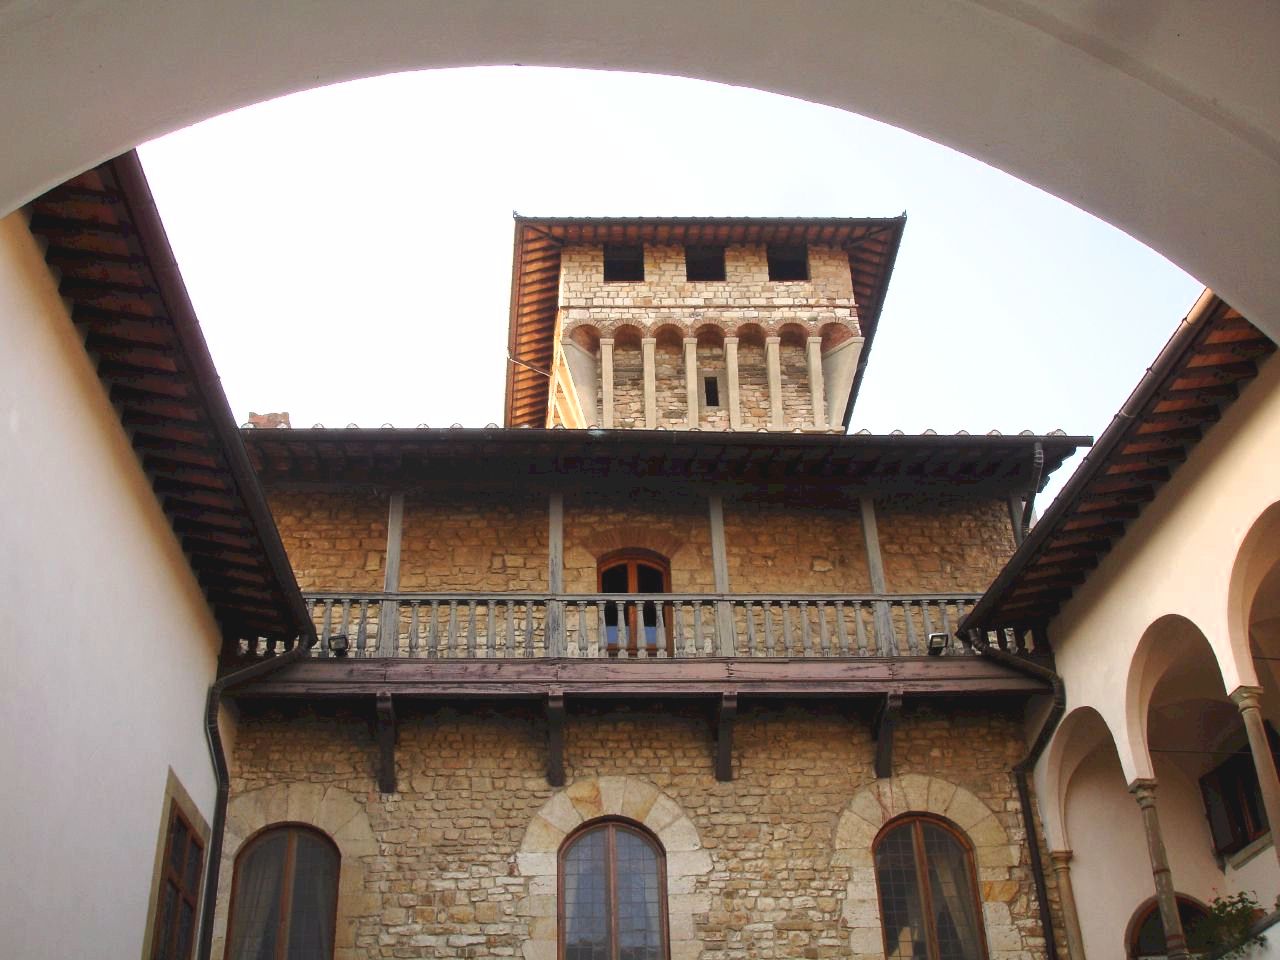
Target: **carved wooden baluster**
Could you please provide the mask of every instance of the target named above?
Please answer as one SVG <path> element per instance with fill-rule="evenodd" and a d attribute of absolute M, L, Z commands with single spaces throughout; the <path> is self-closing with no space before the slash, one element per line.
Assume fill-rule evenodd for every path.
<path fill-rule="evenodd" d="M 420 605 L 419 601 L 412 601 L 410 605 L 411 607 L 411 613 L 408 640 L 409 657 L 417 657 L 420 646 L 420 626 L 419 628 Z"/>
<path fill-rule="evenodd" d="M 325 599 L 323 603 L 323 615 L 321 631 L 319 656 L 326 658 L 330 656 L 330 638 L 332 634 L 333 599 Z"/>
<path fill-rule="evenodd" d="M 495 621 L 494 617 L 495 609 L 495 601 L 485 598 L 483 605 L 485 620 L 485 635 L 486 639 L 485 652 L 486 657 L 497 657 Z"/>
<path fill-rule="evenodd" d="M 458 628 L 457 617 L 457 600 L 448 601 L 449 606 L 447 642 L 447 656 L 455 658 L 458 654 L 458 643 L 457 632 Z"/>
<path fill-rule="evenodd" d="M 629 635 L 627 621 L 628 611 L 626 602 L 619 602 L 617 606 L 617 644 L 619 657 L 626 657 L 628 653 Z"/>
<path fill-rule="evenodd" d="M 342 636 L 349 641 L 350 637 L 349 628 L 350 630 L 350 613 L 351 601 L 345 598 L 342 602 L 342 608 L 341 621 L 338 635 Z"/>
<path fill-rule="evenodd" d="M 811 633 L 809 617 L 809 613 L 811 605 L 802 601 L 797 606 L 797 611 L 801 620 L 801 630 L 802 644 L 801 648 L 805 657 L 811 657 L 813 653 L 811 642 Z"/>
<path fill-rule="evenodd" d="M 525 656 L 532 659 L 535 655 L 535 632 L 534 609 L 534 602 L 531 600 L 526 602 Z"/>
<path fill-rule="evenodd" d="M 914 619 L 911 614 L 912 606 L 911 602 L 903 602 L 901 606 L 904 616 L 906 631 L 908 652 L 912 655 L 917 655 L 920 653 L 918 640 L 915 628 Z"/>
<path fill-rule="evenodd" d="M 595 602 L 596 616 L 596 634 L 594 642 L 591 646 L 589 654 L 592 658 L 600 658 L 606 656 L 608 643 L 608 631 L 606 619 L 607 615 L 607 601 L 600 600 Z"/>
<path fill-rule="evenodd" d="M 467 615 L 467 659 L 472 660 L 476 659 L 476 604 L 475 600 L 470 600 L 467 605 L 470 609 Z"/>
<path fill-rule="evenodd" d="M 767 601 L 762 604 L 762 615 L 764 624 L 766 652 L 767 656 L 774 657 L 776 653 L 773 620 L 773 605 L 771 601 Z"/>
<path fill-rule="evenodd" d="M 712 656 L 719 653 L 716 634 L 716 627 L 715 608 L 714 604 L 708 604 L 704 601 L 699 601 L 699 620 L 702 625 L 702 651 L 705 656 Z M 707 613 L 711 613 L 709 628 L 707 622 Z"/>
<path fill-rule="evenodd" d="M 929 635 L 934 632 L 931 618 L 929 612 L 929 601 L 921 601 L 921 611 L 924 630 L 924 642 L 927 648 Z M 924 652 L 928 653 L 927 649 Z"/>
<path fill-rule="evenodd" d="M 827 656 L 831 655 L 831 649 L 829 632 L 826 613 L 826 603 L 820 600 L 817 604 L 817 609 L 819 624 L 819 635 L 820 651 L 823 656 Z"/>
<path fill-rule="evenodd" d="M 666 633 L 666 626 L 664 614 L 663 603 L 654 601 L 656 613 L 655 636 L 655 642 L 656 646 L 655 653 L 658 658 L 666 658 L 668 655 Z"/>
<path fill-rule="evenodd" d="M 310 620 L 314 625 L 315 621 L 315 612 L 316 600 L 306 600 L 306 611 L 309 622 Z"/>
<path fill-rule="evenodd" d="M 860 656 L 867 656 L 867 639 L 863 613 L 863 604 L 859 601 L 854 601 L 854 605 L 855 640 L 857 648 L 857 654 Z"/>
<path fill-rule="evenodd" d="M 677 655 L 690 656 L 693 652 L 687 642 L 684 629 L 683 604 L 679 601 L 674 601 L 672 607 L 673 639 Z"/>
<path fill-rule="evenodd" d="M 846 657 L 850 655 L 850 647 L 846 619 L 846 601 L 836 601 L 834 611 L 840 655 Z"/>
<path fill-rule="evenodd" d="M 746 620 L 746 639 L 748 656 L 758 656 L 756 632 L 755 629 L 754 606 L 751 601 L 745 601 L 742 606 Z"/>
<path fill-rule="evenodd" d="M 790 601 L 785 600 L 781 602 L 782 614 L 782 640 L 783 656 L 792 656 L 793 636 L 791 621 L 791 606 Z"/>
<path fill-rule="evenodd" d="M 510 657 L 515 656 L 517 649 L 515 627 L 514 602 L 508 599 L 505 603 L 505 627 L 504 650 L 505 656 Z"/>
<path fill-rule="evenodd" d="M 359 620 L 357 626 L 356 649 L 356 656 L 363 657 L 366 655 L 367 637 L 368 601 L 360 601 Z"/>
<path fill-rule="evenodd" d="M 944 631 L 947 635 L 947 644 L 946 651 L 950 653 L 954 652 L 953 643 L 954 638 L 953 634 L 952 621 L 950 615 L 950 601 L 944 600 L 940 605 Z"/>
<path fill-rule="evenodd" d="M 571 634 L 572 642 L 567 644 L 569 648 L 568 655 L 574 657 L 584 657 L 587 640 L 587 623 L 586 606 L 584 602 L 580 600 L 575 603 L 576 615 L 575 631 Z"/>

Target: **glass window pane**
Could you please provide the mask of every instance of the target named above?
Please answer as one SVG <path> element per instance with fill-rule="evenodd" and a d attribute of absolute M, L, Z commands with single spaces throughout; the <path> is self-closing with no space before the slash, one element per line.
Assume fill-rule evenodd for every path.
<path fill-rule="evenodd" d="M 617 829 L 616 834 L 616 878 L 619 951 L 619 960 L 661 960 L 661 953 L 660 876 L 658 855 L 650 842 L 629 830 Z"/>
<path fill-rule="evenodd" d="M 184 823 L 175 815 L 172 821 L 173 825 L 169 842 L 170 869 L 180 878 L 183 873 L 183 862 L 187 844 L 187 830 Z"/>
<path fill-rule="evenodd" d="M 564 921 L 565 960 L 609 960 L 609 941 L 611 921 L 608 909 L 608 893 L 606 871 L 606 829 L 596 829 L 585 833 L 575 840 L 563 857 Z"/>
<path fill-rule="evenodd" d="M 881 838 L 876 847 L 875 858 L 886 957 L 892 960 L 927 960 L 927 951 L 925 919 L 917 874 L 912 824 L 907 822 L 893 829 Z"/>
<path fill-rule="evenodd" d="M 195 912 L 194 907 L 186 901 L 180 904 L 180 911 L 177 946 L 174 956 L 176 960 L 190 960 L 193 937 Z"/>
<path fill-rule="evenodd" d="M 183 883 L 185 893 L 193 898 L 198 892 L 202 865 L 202 851 L 193 837 L 188 845 L 188 850 Z"/>
<path fill-rule="evenodd" d="M 337 886 L 338 858 L 332 847 L 320 838 L 307 832 L 297 832 L 287 952 L 288 960 L 309 960 L 332 957 Z"/>
<path fill-rule="evenodd" d="M 285 832 L 277 832 L 258 841 L 237 865 L 232 912 L 233 927 L 229 939 L 228 960 L 274 960 L 284 865 L 288 839 Z"/>
<path fill-rule="evenodd" d="M 938 937 L 938 960 L 981 960 L 981 936 L 976 908 L 976 898 L 966 850 L 950 832 L 936 824 L 925 822 L 922 826 L 934 924 Z"/>
<path fill-rule="evenodd" d="M 166 881 L 163 885 L 157 936 L 158 942 L 155 955 L 159 960 L 170 960 L 173 955 L 171 948 L 173 941 L 172 933 L 176 907 L 179 899 L 177 888 L 170 882 Z"/>

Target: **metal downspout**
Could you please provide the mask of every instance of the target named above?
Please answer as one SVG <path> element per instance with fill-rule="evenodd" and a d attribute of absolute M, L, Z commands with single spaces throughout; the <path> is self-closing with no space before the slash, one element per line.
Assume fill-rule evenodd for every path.
<path fill-rule="evenodd" d="M 216 781 L 216 793 L 204 879 L 197 956 L 198 960 L 209 960 L 212 946 L 213 918 L 216 902 L 229 790 L 229 773 L 218 724 L 222 696 L 225 691 L 248 681 L 274 672 L 305 657 L 310 649 L 310 643 L 298 642 L 286 652 L 219 677 L 209 688 L 206 702 L 205 733 Z"/>
<path fill-rule="evenodd" d="M 1042 442 L 1035 442 L 1034 447 L 1032 469 L 1032 475 L 1027 497 L 1021 519 L 1021 528 L 1018 540 L 1019 545 L 1024 541 L 1030 530 L 1033 514 L 1035 500 L 1041 481 L 1045 460 L 1044 448 Z"/>
<path fill-rule="evenodd" d="M 1046 947 L 1046 960 L 1058 960 L 1059 955 L 1053 925 L 1043 864 L 1030 796 L 1029 775 L 1046 747 L 1065 711 L 1065 688 L 1062 678 L 1053 670 L 1027 661 L 989 644 L 984 632 L 972 629 L 969 633 L 970 641 L 979 654 L 1027 675 L 1049 682 L 1053 688 L 1051 706 L 1027 755 L 1012 768 L 1019 797 L 1021 813 L 1028 839 L 1033 875 Z"/>

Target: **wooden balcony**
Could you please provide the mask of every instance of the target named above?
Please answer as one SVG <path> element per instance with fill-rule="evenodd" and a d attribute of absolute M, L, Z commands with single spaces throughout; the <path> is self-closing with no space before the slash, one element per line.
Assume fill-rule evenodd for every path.
<path fill-rule="evenodd" d="M 972 656 L 972 651 L 954 638 L 953 631 L 980 594 L 840 595 L 656 594 L 563 594 L 311 593 L 305 599 L 320 638 L 311 656 L 322 659 L 497 660 L 638 660 L 867 658 Z M 240 653 L 249 655 L 273 652 L 260 646 Z"/>

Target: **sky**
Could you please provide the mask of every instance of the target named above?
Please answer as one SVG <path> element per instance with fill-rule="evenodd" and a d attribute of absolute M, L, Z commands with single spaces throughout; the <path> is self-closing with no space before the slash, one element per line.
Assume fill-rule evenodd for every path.
<path fill-rule="evenodd" d="M 1201 291 L 1201 285 L 1158 254 L 1100 220 L 991 167 L 911 133 L 844 111 L 759 91 L 679 78 L 546 68 L 490 67 L 397 74 L 321 88 L 235 111 L 144 144 L 139 153 L 235 416 L 288 410 L 294 426 L 481 426 L 502 421 L 514 213 L 539 216 L 893 216 L 906 211 L 908 222 L 851 428 L 880 432 L 1032 431 L 1099 435 Z M 1041 505 L 1066 481 L 1070 464 L 1053 481 Z"/>

